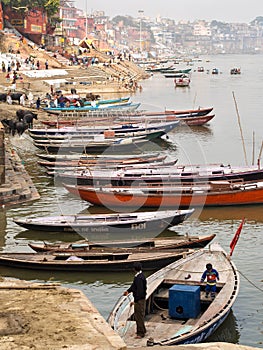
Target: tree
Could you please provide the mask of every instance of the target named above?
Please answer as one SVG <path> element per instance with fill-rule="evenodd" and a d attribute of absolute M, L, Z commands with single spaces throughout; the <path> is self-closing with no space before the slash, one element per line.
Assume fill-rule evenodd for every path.
<path fill-rule="evenodd" d="M 46 12 L 48 17 L 50 17 L 54 16 L 58 12 L 60 5 L 60 0 L 33 0 L 29 2 L 28 0 L 1 0 L 4 5 L 12 7 L 12 9 L 21 13 L 26 13 L 31 10 L 38 8 L 42 9 Z"/>

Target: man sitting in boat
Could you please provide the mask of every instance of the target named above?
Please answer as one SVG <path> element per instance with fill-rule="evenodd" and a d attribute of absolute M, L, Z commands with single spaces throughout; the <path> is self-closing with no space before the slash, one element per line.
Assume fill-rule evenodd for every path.
<path fill-rule="evenodd" d="M 213 268 L 211 263 L 209 263 L 206 265 L 206 269 L 203 273 L 201 278 L 201 282 L 203 282 L 206 280 L 207 280 L 207 284 L 205 289 L 206 293 L 205 297 L 208 298 L 210 292 L 211 294 L 211 299 L 213 299 L 215 298 L 216 288 L 216 280 L 219 280 L 219 275 L 217 270 Z"/>

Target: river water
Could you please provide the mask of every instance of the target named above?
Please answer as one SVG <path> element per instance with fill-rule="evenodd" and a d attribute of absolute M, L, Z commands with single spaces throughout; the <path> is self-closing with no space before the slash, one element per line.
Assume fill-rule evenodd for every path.
<path fill-rule="evenodd" d="M 178 158 L 178 164 L 217 163 L 241 165 L 256 163 L 262 142 L 263 78 L 262 56 L 252 55 L 224 55 L 207 57 L 194 63 L 192 67 L 191 84 L 189 88 L 174 88 L 173 79 L 166 79 L 160 74 L 156 74 L 149 79 L 141 82 L 143 89 L 132 97 L 133 101 L 142 103 L 141 108 L 149 110 L 178 109 L 188 109 L 199 107 L 214 107 L 215 118 L 206 126 L 193 128 L 179 127 L 169 134 L 169 139 L 158 145 L 163 147 L 163 152 L 169 157 Z M 173 234 L 201 234 L 216 233 L 216 239 L 228 251 L 230 242 L 243 217 L 247 218 L 233 255 L 233 259 L 241 275 L 241 288 L 233 310 L 228 319 L 211 340 L 225 341 L 263 348 L 263 255 L 261 250 L 263 246 L 263 205 L 225 208 L 214 208 L 199 210 L 187 221 L 175 228 Z M 44 169 L 38 166 L 36 154 L 38 151 L 26 137 L 12 139 L 13 143 L 42 197 L 36 202 L 9 209 L 3 209 L 0 213 L 0 244 L 3 251 L 30 251 L 27 245 L 29 241 L 69 241 L 78 239 L 79 235 L 69 234 L 43 233 L 24 230 L 13 223 L 13 218 L 34 215 L 38 216 L 80 212 L 88 208 L 88 204 L 70 195 L 58 184 L 54 184 L 52 178 L 46 176 Z M 95 305 L 106 319 L 117 300 L 133 279 L 133 273 L 107 273 L 103 274 L 42 272 L 10 269 L 0 267 L 1 275 L 15 277 L 35 281 L 44 281 L 49 280 L 60 282 L 65 286 L 81 289 Z M 232 67 L 241 67 L 241 75 L 236 76 L 229 75 Z M 215 75 L 211 74 L 211 68 L 218 68 L 221 74 Z M 198 65 L 206 68 L 204 73 L 197 72 Z M 100 211 L 95 208 L 90 208 L 91 213 Z M 186 68 L 186 64 L 182 63 L 177 68 Z"/>

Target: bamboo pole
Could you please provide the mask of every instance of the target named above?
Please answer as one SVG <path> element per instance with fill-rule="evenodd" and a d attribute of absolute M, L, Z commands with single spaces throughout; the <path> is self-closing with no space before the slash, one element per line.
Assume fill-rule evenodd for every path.
<path fill-rule="evenodd" d="M 255 155 L 255 133 L 253 130 L 252 139 L 252 165 L 254 165 Z"/>
<path fill-rule="evenodd" d="M 262 142 L 259 154 L 257 163 L 258 165 L 258 169 L 260 169 L 260 161 L 263 149 L 263 140 Z"/>
<path fill-rule="evenodd" d="M 234 93 L 232 90 L 233 97 L 235 104 L 235 106 L 237 114 L 239 127 L 242 141 L 243 149 L 245 160 L 246 165 L 248 166 L 247 156 L 246 151 L 244 140 L 243 133 L 241 125 L 241 122 L 239 113 L 236 100 L 235 97 Z"/>

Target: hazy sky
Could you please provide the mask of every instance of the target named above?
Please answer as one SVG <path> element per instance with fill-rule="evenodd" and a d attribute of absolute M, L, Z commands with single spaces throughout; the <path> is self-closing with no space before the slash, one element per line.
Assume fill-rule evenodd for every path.
<path fill-rule="evenodd" d="M 158 16 L 175 19 L 176 21 L 181 20 L 188 20 L 192 21 L 196 19 L 212 20 L 214 19 L 226 22 L 241 22 L 248 23 L 258 16 L 263 16 L 263 0 L 250 0 L 249 2 L 237 0 L 75 0 L 75 6 L 78 8 L 88 9 L 88 13 L 91 13 L 95 10 L 103 10 L 107 16 L 113 17 L 116 15 L 130 15 L 133 17 L 139 17 L 138 10 L 143 10 L 145 15 L 146 16 L 154 18 Z"/>

